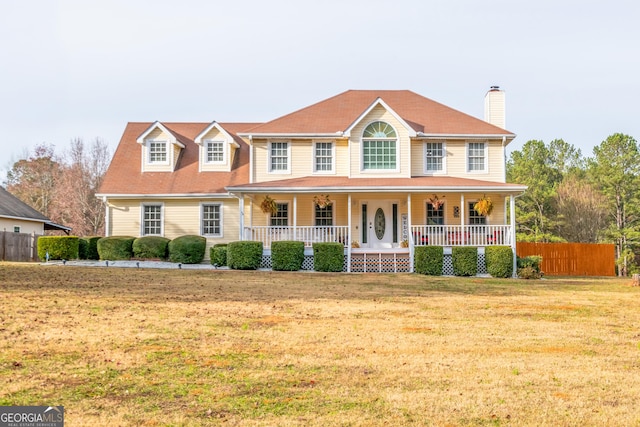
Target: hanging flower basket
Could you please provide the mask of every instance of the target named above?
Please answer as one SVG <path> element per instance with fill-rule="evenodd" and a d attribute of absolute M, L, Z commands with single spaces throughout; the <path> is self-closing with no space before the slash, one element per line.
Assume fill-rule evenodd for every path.
<path fill-rule="evenodd" d="M 434 210 L 439 210 L 440 207 L 444 204 L 444 200 L 439 199 L 437 195 L 434 194 L 434 197 L 428 199 Z"/>
<path fill-rule="evenodd" d="M 483 216 L 487 216 L 490 215 L 493 209 L 493 204 L 490 198 L 485 196 L 482 196 L 484 197 L 474 204 L 474 210 L 479 214 Z"/>
<path fill-rule="evenodd" d="M 271 197 L 267 195 L 261 203 L 260 207 L 263 212 L 271 215 L 275 215 L 277 212 L 277 205 L 275 201 Z"/>
<path fill-rule="evenodd" d="M 331 204 L 331 200 L 329 199 L 329 195 L 318 195 L 314 196 L 313 200 L 316 206 L 320 208 L 325 208 Z"/>

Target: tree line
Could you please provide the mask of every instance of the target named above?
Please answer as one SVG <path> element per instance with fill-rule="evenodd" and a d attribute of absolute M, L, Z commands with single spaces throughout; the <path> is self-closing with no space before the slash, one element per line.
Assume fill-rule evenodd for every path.
<path fill-rule="evenodd" d="M 607 243 L 615 243 L 618 273 L 625 276 L 639 270 L 636 254 L 640 249 L 640 207 L 637 200 L 640 195 L 640 151 L 637 141 L 629 135 L 615 133 L 593 149 L 593 156 L 584 157 L 580 150 L 559 138 L 548 143 L 538 140 L 530 140 L 523 145 L 522 149 L 512 152 L 507 163 L 507 182 L 528 185 L 527 191 L 516 199 L 517 241 Z"/>
<path fill-rule="evenodd" d="M 8 191 L 49 218 L 55 223 L 72 228 L 72 234 L 79 236 L 95 236 L 104 235 L 105 217 L 105 208 L 103 202 L 95 197 L 111 159 L 111 153 L 106 143 L 100 137 L 88 144 L 81 139 L 77 138 L 71 141 L 69 148 L 60 154 L 55 152 L 55 146 L 46 143 L 36 146 L 32 153 L 28 153 L 21 159 L 14 163 L 8 172 L 5 184 Z"/>

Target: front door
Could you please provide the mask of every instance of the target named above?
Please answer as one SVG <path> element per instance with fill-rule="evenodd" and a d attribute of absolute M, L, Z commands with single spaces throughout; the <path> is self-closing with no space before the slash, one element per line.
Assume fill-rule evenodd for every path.
<path fill-rule="evenodd" d="M 398 216 L 397 209 L 397 204 L 387 201 L 370 201 L 362 204 L 362 247 L 367 248 L 392 248 L 397 241 Z"/>

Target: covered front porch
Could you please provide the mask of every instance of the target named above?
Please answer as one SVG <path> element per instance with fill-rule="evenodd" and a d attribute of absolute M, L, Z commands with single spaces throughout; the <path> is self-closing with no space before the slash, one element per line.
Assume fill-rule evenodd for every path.
<path fill-rule="evenodd" d="M 509 193 L 440 192 L 436 194 L 425 192 L 339 192 L 332 188 L 331 193 L 324 191 L 289 193 L 280 192 L 244 194 L 240 197 L 241 209 L 241 240 L 261 241 L 265 249 L 265 256 L 269 256 L 272 242 L 286 240 L 303 241 L 307 256 L 313 256 L 312 245 L 319 242 L 338 242 L 344 246 L 345 262 L 344 272 L 413 272 L 414 249 L 418 246 L 441 246 L 450 254 L 450 248 L 458 246 L 469 246 L 481 248 L 492 245 L 506 245 L 515 249 L 514 197 Z M 474 204 L 483 197 L 492 197 L 494 208 L 490 215 L 478 215 L 473 209 Z M 264 201 L 267 197 L 273 201 L 274 211 L 263 210 Z M 318 205 L 319 193 L 322 200 L 329 200 L 326 204 Z"/>

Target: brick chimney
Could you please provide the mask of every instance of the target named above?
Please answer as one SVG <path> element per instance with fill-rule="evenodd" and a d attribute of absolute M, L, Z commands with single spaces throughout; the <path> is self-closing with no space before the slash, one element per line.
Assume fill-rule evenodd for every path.
<path fill-rule="evenodd" d="M 506 127 L 505 104 L 505 92 L 498 86 L 491 86 L 485 97 L 485 103 L 484 120 L 503 129 L 507 128 Z"/>

